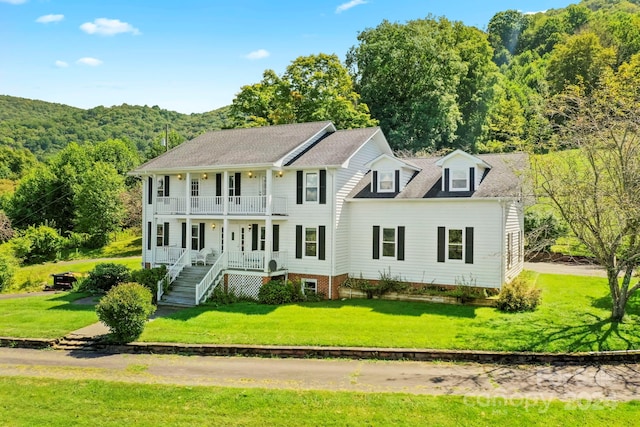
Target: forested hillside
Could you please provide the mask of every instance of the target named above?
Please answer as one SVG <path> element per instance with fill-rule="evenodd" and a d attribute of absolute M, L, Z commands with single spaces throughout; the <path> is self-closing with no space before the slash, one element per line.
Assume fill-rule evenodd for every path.
<path fill-rule="evenodd" d="M 206 131 L 225 127 L 228 108 L 223 108 L 206 113 L 186 115 L 162 109 L 157 106 L 133 106 L 125 104 L 108 108 L 101 106 L 86 110 L 59 104 L 8 96 L 0 96 L 0 144 L 18 149 L 25 147 L 41 160 L 62 149 L 72 142 L 83 143 L 94 143 L 114 139 L 121 139 L 131 142 L 144 157 L 151 157 L 162 149 L 158 146 L 165 135 L 166 126 L 169 126 L 171 144 L 175 145 Z"/>

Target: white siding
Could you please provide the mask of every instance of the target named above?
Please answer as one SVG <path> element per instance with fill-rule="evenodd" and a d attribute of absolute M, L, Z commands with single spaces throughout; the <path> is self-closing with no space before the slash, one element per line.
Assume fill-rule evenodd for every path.
<path fill-rule="evenodd" d="M 523 222 L 523 218 L 522 207 L 520 203 L 513 202 L 506 205 L 504 241 L 505 252 L 504 256 L 505 276 L 505 282 L 509 282 L 519 274 L 524 269 L 523 256 L 523 244 L 522 240 Z M 511 256 L 511 262 L 509 262 L 508 256 Z M 511 250 L 508 246 L 511 241 Z"/>
<path fill-rule="evenodd" d="M 462 201 L 422 200 L 418 201 L 410 200 L 369 201 L 365 202 L 352 201 L 348 202 L 350 213 L 350 274 L 370 279 L 378 279 L 381 272 L 386 271 L 407 281 L 448 285 L 454 285 L 463 278 L 467 282 L 473 278 L 476 286 L 487 287 L 500 287 L 502 278 L 501 270 L 502 252 L 502 211 L 501 204 L 494 200 L 466 200 Z M 468 227 L 474 227 L 474 264 L 466 264 L 462 261 L 447 260 L 443 263 L 437 262 L 437 227 L 464 229 Z M 405 260 L 385 259 L 374 260 L 372 254 L 374 225 L 389 228 L 405 227 Z"/>
<path fill-rule="evenodd" d="M 349 258 L 350 250 L 349 227 L 349 213 L 345 204 L 345 199 L 348 195 L 368 171 L 365 165 L 382 154 L 377 144 L 372 140 L 360 147 L 360 150 L 351 158 L 348 168 L 337 171 L 336 176 L 336 216 L 335 220 L 336 246 L 334 253 L 335 260 L 334 273 L 336 275 L 345 274 L 349 272 Z"/>

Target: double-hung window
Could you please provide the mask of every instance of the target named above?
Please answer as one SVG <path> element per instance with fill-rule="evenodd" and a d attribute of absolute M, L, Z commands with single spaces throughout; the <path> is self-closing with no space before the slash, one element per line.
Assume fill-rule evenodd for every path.
<path fill-rule="evenodd" d="M 463 233 L 462 229 L 448 229 L 448 260 L 463 260 Z"/>
<path fill-rule="evenodd" d="M 305 202 L 318 202 L 318 172 L 307 172 L 305 175 Z"/>
<path fill-rule="evenodd" d="M 303 292 L 306 295 L 316 294 L 317 292 L 317 279 L 301 279 Z"/>
<path fill-rule="evenodd" d="M 313 227 L 306 227 L 304 237 L 304 257 L 317 257 L 317 245 L 318 241 L 317 236 L 317 228 Z"/>
<path fill-rule="evenodd" d="M 395 171 L 378 171 L 378 187 L 377 192 L 393 192 L 395 189 Z"/>
<path fill-rule="evenodd" d="M 468 170 L 462 169 L 452 169 L 451 172 L 451 191 L 461 191 L 468 190 L 469 188 Z"/>
<path fill-rule="evenodd" d="M 382 253 L 383 257 L 396 257 L 396 228 L 382 228 Z"/>

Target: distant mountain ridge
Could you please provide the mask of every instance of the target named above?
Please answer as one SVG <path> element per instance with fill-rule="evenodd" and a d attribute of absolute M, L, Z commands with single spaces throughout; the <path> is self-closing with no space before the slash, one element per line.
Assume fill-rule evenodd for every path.
<path fill-rule="evenodd" d="M 16 148 L 27 148 L 41 160 L 63 148 L 71 142 L 86 143 L 93 143 L 110 139 L 124 139 L 133 143 L 142 154 L 164 136 L 167 125 L 172 133 L 176 133 L 183 139 L 190 139 L 206 131 L 227 127 L 228 106 L 205 113 L 189 115 L 163 109 L 157 106 L 134 106 L 126 104 L 110 107 L 97 106 L 88 110 L 61 104 L 4 95 L 0 95 L 0 144 Z"/>

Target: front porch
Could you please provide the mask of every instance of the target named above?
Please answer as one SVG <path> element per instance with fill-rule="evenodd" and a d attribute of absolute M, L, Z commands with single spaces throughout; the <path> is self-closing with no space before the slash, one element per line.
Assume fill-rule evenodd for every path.
<path fill-rule="evenodd" d="M 272 273 L 272 272 L 283 271 L 287 269 L 288 253 L 284 251 L 270 252 L 268 261 L 266 251 L 228 251 L 224 253 L 222 269 L 227 270 L 259 272 Z M 174 247 L 156 247 L 154 256 L 155 264 L 171 266 L 177 263 L 184 256 L 189 258 L 184 261 L 188 265 L 213 265 L 220 258 L 220 254 L 218 250 L 213 248 L 206 248 L 200 251 L 190 250 Z M 212 256 L 203 255 L 211 252 Z"/>

